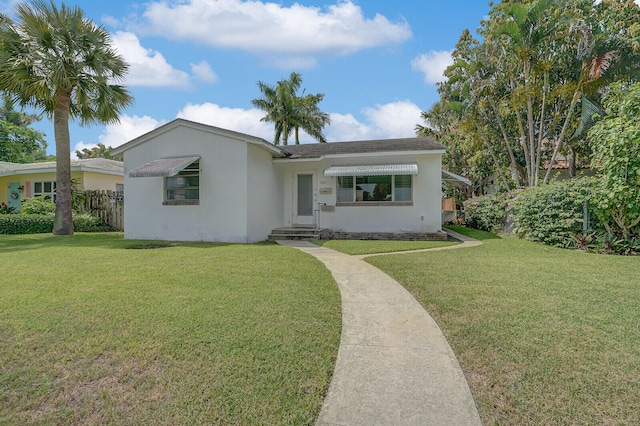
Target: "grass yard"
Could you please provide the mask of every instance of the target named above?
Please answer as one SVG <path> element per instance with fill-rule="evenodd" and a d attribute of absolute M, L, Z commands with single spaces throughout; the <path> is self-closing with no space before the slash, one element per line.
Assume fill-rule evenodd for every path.
<path fill-rule="evenodd" d="M 483 240 L 484 245 L 465 249 L 373 257 L 366 260 L 390 274 L 412 292 L 439 324 L 460 361 L 485 424 L 640 424 L 640 257 L 620 257 L 590 254 L 548 247 L 508 237 L 500 238 L 491 234 L 451 227 L 455 230 Z"/>
<path fill-rule="evenodd" d="M 348 254 L 353 255 L 384 253 L 434 248 L 458 244 L 457 242 L 447 241 L 401 241 L 379 240 L 317 240 L 312 243 Z"/>
<path fill-rule="evenodd" d="M 340 337 L 341 315 L 339 291 L 328 271 L 312 257 L 286 247 L 267 245 L 180 244 L 152 249 L 128 250 L 133 245 L 159 247 L 147 243 L 124 241 L 121 234 L 77 234 L 72 237 L 55 237 L 48 235 L 0 236 L 0 349 L 0 424 L 309 424 L 315 421 L 332 375 Z"/>

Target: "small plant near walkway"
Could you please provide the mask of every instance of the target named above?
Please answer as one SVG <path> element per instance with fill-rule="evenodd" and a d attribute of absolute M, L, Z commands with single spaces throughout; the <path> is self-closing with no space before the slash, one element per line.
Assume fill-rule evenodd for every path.
<path fill-rule="evenodd" d="M 333 249 L 347 254 L 354 255 L 384 253 L 415 250 L 441 247 L 458 244 L 457 242 L 449 241 L 401 241 L 379 240 L 319 240 L 313 242 L 314 244 Z"/>
<path fill-rule="evenodd" d="M 561 249 L 475 230 L 453 227 L 455 231 L 483 240 L 483 245 L 466 249 L 370 257 L 367 261 L 385 271 L 406 287 L 436 320 L 454 351 L 464 371 L 484 424 L 544 425 L 549 424 L 640 424 L 640 412 L 637 408 L 640 397 L 640 337 L 639 282 L 640 258 L 605 256 Z"/>
<path fill-rule="evenodd" d="M 329 272 L 316 259 L 290 248 L 272 245 L 222 245 L 198 243 L 179 244 L 156 250 L 126 250 L 149 242 L 123 240 L 121 234 L 77 234 L 65 238 L 46 235 L 0 236 L 0 256 L 3 276 L 0 286 L 0 424 L 312 424 L 316 420 L 333 372 L 340 336 L 340 294 Z"/>

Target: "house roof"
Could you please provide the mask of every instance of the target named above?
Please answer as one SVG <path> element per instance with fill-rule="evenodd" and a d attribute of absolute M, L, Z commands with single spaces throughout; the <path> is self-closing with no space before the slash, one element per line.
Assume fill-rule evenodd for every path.
<path fill-rule="evenodd" d="M 380 140 L 368 140 L 344 142 L 320 143 L 284 146 L 282 149 L 287 154 L 287 158 L 292 159 L 311 159 L 334 156 L 345 156 L 361 154 L 366 154 L 396 152 L 437 151 L 444 151 L 445 147 L 441 144 L 430 138 L 417 138 L 390 139 Z"/>
<path fill-rule="evenodd" d="M 172 121 L 111 150 L 111 155 L 120 156 L 129 149 L 153 139 L 159 135 L 167 132 L 179 127 L 186 127 L 210 133 L 224 136 L 233 139 L 239 140 L 256 145 L 266 150 L 276 157 L 281 157 L 285 155 L 281 149 L 261 138 L 205 124 L 179 118 Z"/>
<path fill-rule="evenodd" d="M 92 158 L 94 159 L 71 160 L 71 171 L 79 171 L 100 173 L 123 176 L 124 172 L 124 168 L 123 163 L 119 161 L 101 158 Z M 5 176 L 21 174 L 40 173 L 48 173 L 56 171 L 56 162 L 28 163 L 24 164 L 14 163 L 0 162 L 0 176 Z"/>

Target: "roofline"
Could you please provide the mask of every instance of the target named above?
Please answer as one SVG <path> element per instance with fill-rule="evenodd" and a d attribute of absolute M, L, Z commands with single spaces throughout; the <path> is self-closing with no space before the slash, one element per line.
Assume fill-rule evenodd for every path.
<path fill-rule="evenodd" d="M 32 164 L 51 164 L 51 167 L 41 168 L 26 168 L 14 170 L 9 170 L 5 172 L 0 172 L 0 176 L 4 177 L 5 176 L 21 175 L 32 174 L 55 173 L 57 169 L 55 162 L 46 162 L 44 163 L 29 163 Z M 83 172 L 98 173 L 119 176 L 124 176 L 124 166 L 123 168 L 123 172 L 119 172 L 112 170 L 105 169 L 97 167 L 87 166 L 86 164 L 80 163 L 81 164 L 71 165 L 70 170 L 73 172 Z"/>
<path fill-rule="evenodd" d="M 187 127 L 220 135 L 256 145 L 279 157 L 283 157 L 288 154 L 280 148 L 261 138 L 238 132 L 221 128 L 206 124 L 192 121 L 181 118 L 177 118 L 169 122 L 134 139 L 111 150 L 111 155 L 122 155 L 125 151 L 135 147 L 152 139 L 159 135 L 179 127 Z"/>
<path fill-rule="evenodd" d="M 379 157 L 393 155 L 404 155 L 427 154 L 443 154 L 447 151 L 443 149 L 439 149 L 435 150 L 420 150 L 398 151 L 387 151 L 365 152 L 342 154 L 335 154 L 323 155 L 318 157 L 284 158 L 278 158 L 273 160 L 274 163 L 303 162 L 320 161 L 325 159 L 342 158 L 351 158 L 374 157 Z"/>

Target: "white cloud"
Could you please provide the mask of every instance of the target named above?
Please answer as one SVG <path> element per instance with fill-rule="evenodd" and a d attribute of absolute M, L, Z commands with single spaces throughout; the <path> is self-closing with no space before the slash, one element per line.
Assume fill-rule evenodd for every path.
<path fill-rule="evenodd" d="M 205 61 L 201 61 L 200 63 L 196 64 L 191 63 L 190 66 L 191 66 L 192 74 L 197 78 L 202 81 L 212 83 L 216 82 L 218 77 L 209 64 Z"/>
<path fill-rule="evenodd" d="M 274 55 L 299 58 L 310 67 L 316 62 L 310 58 L 316 56 L 337 56 L 349 54 L 364 49 L 401 43 L 412 37 L 410 26 L 404 21 L 394 23 L 378 13 L 372 18 L 365 17 L 361 8 L 350 0 L 342 1 L 322 8 L 302 5 L 297 2 L 288 7 L 273 2 L 233 0 L 185 0 L 181 1 L 158 1 L 149 3 L 145 12 L 141 31 L 174 39 L 193 41 L 216 47 L 237 48 L 270 57 Z"/>
<path fill-rule="evenodd" d="M 211 103 L 205 103 L 203 104 L 187 104 L 183 109 L 178 112 L 177 117 L 218 127 L 254 136 L 263 138 L 269 141 L 273 141 L 273 124 L 262 122 L 259 120 L 265 115 L 264 112 L 254 109 L 244 110 L 246 109 L 224 107 Z"/>
<path fill-rule="evenodd" d="M 99 142 L 108 147 L 110 146 L 114 148 L 121 145 L 158 127 L 166 123 L 162 120 L 157 120 L 148 116 L 132 116 L 124 115 L 120 117 L 120 123 L 107 125 L 103 134 L 99 136 Z"/>
<path fill-rule="evenodd" d="M 445 80 L 443 74 L 447 67 L 453 64 L 451 56 L 452 51 L 430 51 L 430 52 L 420 55 L 411 61 L 412 68 L 416 71 L 422 72 L 424 75 L 425 83 L 430 84 L 434 84 Z"/>
<path fill-rule="evenodd" d="M 157 120 L 148 116 L 142 116 L 144 117 L 124 115 L 120 117 L 120 123 L 106 125 L 103 133 L 98 137 L 98 141 L 105 146 L 114 148 L 132 140 L 164 124 L 167 121 Z M 74 151 L 81 151 L 85 148 L 90 149 L 97 147 L 97 143 L 87 143 L 80 141 L 74 147 L 71 154 L 71 159 L 78 159 Z"/>
<path fill-rule="evenodd" d="M 418 106 L 409 101 L 399 101 L 364 109 L 363 114 L 366 120 L 362 123 L 351 114 L 330 113 L 331 124 L 324 129 L 326 139 L 331 142 L 376 139 L 415 137 L 414 129 L 417 123 L 422 122 L 420 116 L 422 111 Z M 178 113 L 177 117 L 215 126 L 259 137 L 269 141 L 273 141 L 273 124 L 259 121 L 265 115 L 262 111 L 255 109 L 229 108 L 210 103 L 202 104 L 188 104 Z M 312 138 L 302 131 L 300 137 L 302 143 L 315 142 Z"/>
<path fill-rule="evenodd" d="M 135 34 L 130 32 L 120 32 L 115 33 L 113 37 L 113 42 L 114 46 L 124 59 L 130 66 L 129 72 L 126 78 L 126 84 L 133 86 L 142 86 L 159 87 L 163 86 L 176 87 L 187 87 L 190 83 L 190 77 L 188 73 L 176 69 L 171 66 L 160 52 L 144 48 Z"/>

